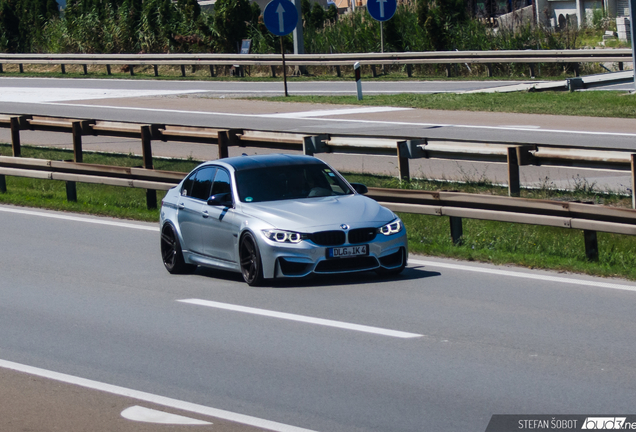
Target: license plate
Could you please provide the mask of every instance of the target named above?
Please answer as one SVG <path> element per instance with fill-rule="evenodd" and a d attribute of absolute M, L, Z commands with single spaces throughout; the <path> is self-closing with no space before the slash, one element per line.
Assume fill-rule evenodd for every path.
<path fill-rule="evenodd" d="M 329 248 L 326 255 L 330 258 L 340 258 L 351 257 L 355 256 L 368 255 L 368 245 L 362 245 L 358 246 L 340 247 L 333 248 Z"/>

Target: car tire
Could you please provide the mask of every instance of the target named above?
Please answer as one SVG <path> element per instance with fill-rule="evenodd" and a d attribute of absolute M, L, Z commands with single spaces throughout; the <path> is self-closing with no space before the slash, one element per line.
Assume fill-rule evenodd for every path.
<path fill-rule="evenodd" d="M 193 272 L 197 266 L 195 265 L 185 263 L 180 243 L 174 228 L 171 224 L 168 223 L 164 225 L 161 234 L 161 252 L 163 263 L 167 271 L 172 274 L 183 274 Z"/>
<path fill-rule="evenodd" d="M 405 253 L 404 249 L 400 249 L 400 250 L 402 254 L 402 264 L 398 267 L 389 269 L 383 268 L 381 267 L 375 270 L 378 275 L 382 277 L 387 277 L 394 276 L 399 274 L 405 269 L 406 265 Z"/>
<path fill-rule="evenodd" d="M 263 280 L 263 276 L 262 263 L 257 243 L 252 234 L 248 232 L 242 236 L 239 247 L 239 254 L 241 273 L 245 282 L 251 286 L 258 286 L 262 284 Z"/>

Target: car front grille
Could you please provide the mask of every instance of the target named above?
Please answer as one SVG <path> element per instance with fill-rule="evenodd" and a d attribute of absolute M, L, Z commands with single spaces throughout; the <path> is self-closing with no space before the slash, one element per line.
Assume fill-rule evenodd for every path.
<path fill-rule="evenodd" d="M 364 257 L 343 258 L 331 259 L 322 261 L 316 266 L 315 273 L 334 273 L 352 271 L 358 271 L 371 270 L 377 268 L 379 264 L 376 258 L 371 256 L 362 256 Z"/>
<path fill-rule="evenodd" d="M 349 231 L 348 236 L 348 240 L 350 244 L 365 243 L 374 240 L 377 234 L 377 228 L 361 228 L 359 229 L 354 229 Z"/>
<path fill-rule="evenodd" d="M 346 240 L 346 236 L 344 231 L 324 231 L 320 232 L 314 233 L 308 235 L 309 240 L 320 246 L 336 246 L 344 244 Z"/>

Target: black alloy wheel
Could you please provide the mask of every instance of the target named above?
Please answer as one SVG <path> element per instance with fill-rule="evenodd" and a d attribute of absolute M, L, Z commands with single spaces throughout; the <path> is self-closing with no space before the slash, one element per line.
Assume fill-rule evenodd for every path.
<path fill-rule="evenodd" d="M 239 253 L 241 272 L 246 283 L 251 286 L 257 286 L 261 284 L 263 280 L 263 274 L 260 253 L 254 237 L 250 233 L 246 233 L 242 238 L 240 244 Z"/>
<path fill-rule="evenodd" d="M 163 263 L 168 272 L 172 274 L 180 274 L 193 272 L 197 266 L 195 265 L 185 263 L 180 243 L 177 235 L 172 225 L 168 224 L 164 225 L 161 234 L 161 252 Z"/>

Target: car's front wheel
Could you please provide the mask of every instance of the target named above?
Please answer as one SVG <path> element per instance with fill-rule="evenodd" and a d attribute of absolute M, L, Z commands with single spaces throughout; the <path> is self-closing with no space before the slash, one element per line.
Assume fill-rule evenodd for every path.
<path fill-rule="evenodd" d="M 167 223 L 164 226 L 161 233 L 161 251 L 163 263 L 168 272 L 172 274 L 180 274 L 193 272 L 197 266 L 195 265 L 185 263 L 180 243 L 174 228 L 171 224 Z"/>
<path fill-rule="evenodd" d="M 260 253 L 256 241 L 251 233 L 245 233 L 241 239 L 239 250 L 240 263 L 242 276 L 247 284 L 251 286 L 257 286 L 261 284 L 263 280 L 263 274 Z"/>

